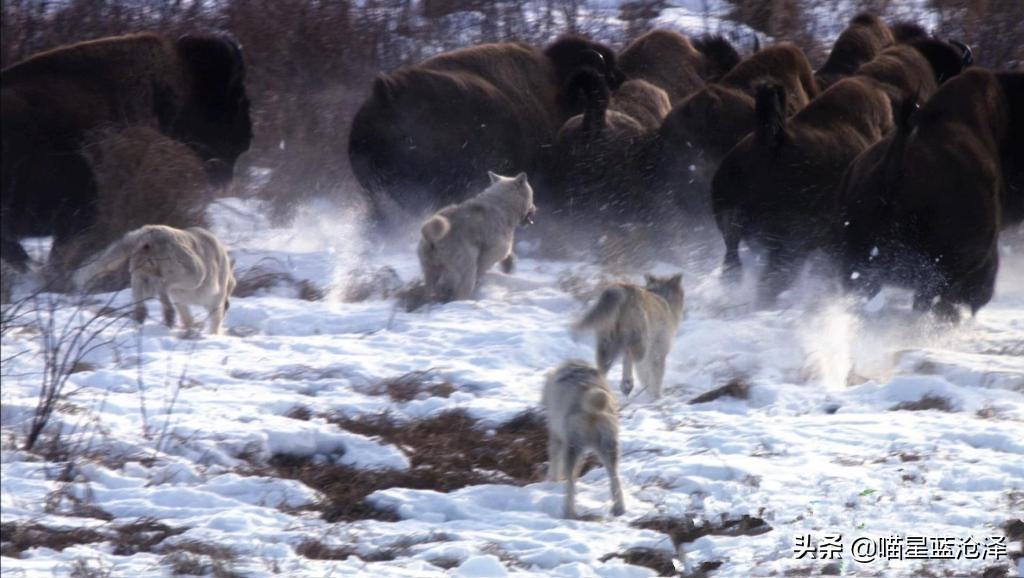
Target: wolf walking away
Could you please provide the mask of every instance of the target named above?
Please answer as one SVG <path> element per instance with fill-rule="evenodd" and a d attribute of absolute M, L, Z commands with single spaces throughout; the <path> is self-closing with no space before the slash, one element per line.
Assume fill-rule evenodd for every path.
<path fill-rule="evenodd" d="M 135 306 L 133 317 L 140 324 L 146 319 L 145 300 L 157 296 L 162 304 L 165 324 L 170 327 L 174 325 L 176 309 L 185 328 L 191 328 L 195 324 L 188 305 L 199 305 L 207 308 L 210 334 L 220 334 L 224 315 L 229 306 L 229 298 L 236 285 L 231 262 L 224 245 L 211 233 L 203 228 L 195 227 L 184 230 L 162 225 L 146 225 L 129 233 L 112 245 L 93 262 L 78 270 L 74 276 L 75 286 L 83 288 L 100 275 L 121 268 L 127 261 L 131 279 L 132 296 Z"/>
<path fill-rule="evenodd" d="M 633 390 L 633 369 L 635 365 L 641 383 L 656 398 L 661 398 L 666 359 L 683 314 L 684 294 L 680 274 L 665 279 L 645 274 L 646 287 L 625 283 L 616 283 L 604 289 L 597 302 L 573 328 L 578 331 L 595 331 L 597 338 L 596 359 L 597 367 L 605 376 L 619 356 L 623 356 L 622 392 L 627 395 Z"/>
<path fill-rule="evenodd" d="M 548 374 L 543 392 L 542 403 L 547 413 L 549 435 L 548 450 L 549 458 L 548 481 L 566 480 L 564 518 L 575 518 L 575 483 L 582 465 L 583 452 L 589 448 L 596 453 L 607 471 L 613 500 L 612 515 L 619 516 L 625 512 L 622 488 L 618 474 L 619 451 L 618 428 L 618 407 L 608 384 L 601 372 L 585 362 L 574 360 L 563 364 Z"/>
<path fill-rule="evenodd" d="M 536 209 L 533 202 L 533 191 L 524 172 L 512 178 L 489 172 L 491 185 L 475 197 L 462 203 L 446 207 L 427 220 L 422 226 L 418 254 L 427 289 L 432 299 L 442 302 L 471 298 L 483 274 L 499 261 L 504 273 L 512 273 L 515 261 L 513 250 L 514 232 L 517 227 L 532 224 Z"/>

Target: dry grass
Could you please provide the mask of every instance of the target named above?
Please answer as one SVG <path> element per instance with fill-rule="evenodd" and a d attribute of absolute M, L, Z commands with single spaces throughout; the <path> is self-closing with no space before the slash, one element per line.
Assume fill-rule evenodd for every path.
<path fill-rule="evenodd" d="M 357 269 L 349 273 L 343 283 L 344 287 L 341 296 L 341 300 L 348 303 L 361 302 L 373 299 L 389 299 L 398 295 L 403 290 L 403 285 L 399 276 L 393 268 L 388 266 L 384 266 L 376 269 Z"/>
<path fill-rule="evenodd" d="M 600 560 L 604 563 L 613 558 L 620 558 L 627 564 L 649 568 L 661 576 L 675 576 L 679 575 L 674 563 L 674 557 L 670 552 L 644 547 L 634 547 L 621 552 L 604 555 Z"/>
<path fill-rule="evenodd" d="M 237 274 L 237 284 L 232 296 L 243 298 L 263 294 L 273 289 L 281 287 L 291 288 L 297 298 L 307 301 L 319 301 L 325 299 L 326 291 L 315 283 L 307 279 L 298 279 L 284 269 L 283 264 L 271 259 L 265 259 L 248 269 Z"/>
<path fill-rule="evenodd" d="M 361 554 L 354 545 L 346 544 L 339 546 L 332 546 L 325 544 L 320 540 L 310 538 L 305 540 L 298 545 L 295 550 L 298 555 L 315 560 L 345 560 L 352 556 L 356 556 L 365 562 L 376 562 L 389 561 L 410 555 L 414 546 L 429 543 L 447 541 L 453 539 L 448 535 L 437 531 L 422 535 L 404 536 L 385 547 Z"/>
<path fill-rule="evenodd" d="M 453 384 L 446 380 L 439 378 L 434 370 L 414 371 L 395 377 L 386 379 L 360 390 L 367 395 L 386 395 L 396 402 L 402 403 L 414 400 L 435 397 L 447 398 L 457 390 Z"/>
<path fill-rule="evenodd" d="M 150 552 L 167 538 L 184 532 L 186 528 L 174 528 L 150 518 L 143 518 L 131 523 L 114 526 L 106 524 L 92 527 L 64 528 L 52 527 L 33 522 L 11 522 L 0 524 L 0 531 L 3 556 L 18 557 L 26 550 L 37 548 L 47 548 L 60 551 L 72 546 L 108 542 L 112 544 L 112 554 L 126 556 L 141 552 Z"/>
<path fill-rule="evenodd" d="M 449 492 L 467 486 L 491 483 L 521 484 L 537 481 L 546 456 L 546 425 L 535 414 L 523 414 L 490 432 L 481 428 L 477 421 L 460 409 L 422 420 L 401 423 L 387 414 L 351 418 L 334 416 L 328 419 L 343 429 L 376 438 L 399 447 L 410 456 L 411 467 L 407 470 L 363 470 L 340 464 L 323 464 L 305 456 L 274 455 L 266 467 L 256 469 L 254 473 L 299 480 L 322 493 L 326 498 L 318 507 L 325 519 L 331 522 L 371 519 L 394 521 L 398 519 L 394 512 L 383 510 L 368 502 L 365 497 L 378 490 L 399 487 Z"/>
<path fill-rule="evenodd" d="M 679 545 L 692 542 L 704 536 L 710 535 L 727 536 L 749 536 L 758 535 L 771 531 L 772 527 L 759 517 L 744 515 L 736 519 L 723 518 L 716 521 L 708 521 L 698 527 L 692 517 L 656 517 L 646 518 L 632 522 L 630 526 L 651 530 L 665 534 L 670 537 L 675 548 Z"/>
<path fill-rule="evenodd" d="M 916 401 L 901 402 L 890 408 L 890 411 L 916 411 L 937 410 L 947 412 L 951 412 L 955 410 L 950 400 L 944 397 L 928 394 Z"/>

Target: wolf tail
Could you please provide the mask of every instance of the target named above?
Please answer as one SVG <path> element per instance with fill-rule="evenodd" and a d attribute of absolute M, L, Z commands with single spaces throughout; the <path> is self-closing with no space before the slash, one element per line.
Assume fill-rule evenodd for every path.
<path fill-rule="evenodd" d="M 130 257 L 135 243 L 134 231 L 110 245 L 106 250 L 84 266 L 78 269 L 73 276 L 73 284 L 80 289 L 85 289 L 96 277 L 123 267 Z"/>
<path fill-rule="evenodd" d="M 441 215 L 435 215 L 426 221 L 422 227 L 421 231 L 424 238 L 431 242 L 435 242 L 443 238 L 449 233 L 451 226 L 450 221 L 445 217 Z"/>
<path fill-rule="evenodd" d="M 605 412 L 610 406 L 612 401 L 608 393 L 602 389 L 592 388 L 583 395 L 581 401 L 582 407 L 587 414 L 596 414 Z"/>
<path fill-rule="evenodd" d="M 626 291 L 621 287 L 614 286 L 605 289 L 596 303 L 573 327 L 578 331 L 603 328 L 614 323 L 622 306 L 626 300 Z"/>
<path fill-rule="evenodd" d="M 610 96 L 610 90 L 603 76 L 596 69 L 589 67 L 584 67 L 573 74 L 565 84 L 564 91 L 567 95 L 584 103 L 583 122 L 584 129 L 591 130 L 599 130 L 604 127 Z"/>

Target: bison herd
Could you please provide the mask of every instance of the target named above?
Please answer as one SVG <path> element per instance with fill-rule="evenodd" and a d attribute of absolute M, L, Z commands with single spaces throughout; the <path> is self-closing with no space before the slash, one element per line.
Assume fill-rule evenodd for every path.
<path fill-rule="evenodd" d="M 485 44 L 456 50 L 377 76 L 348 133 L 349 162 L 381 225 L 398 208 L 418 215 L 469 198 L 487 185 L 487 173 L 529 173 L 542 219 L 580 225 L 602 232 L 627 230 L 632 239 L 655 246 L 696 225 L 714 222 L 725 244 L 723 277 L 735 280 L 742 271 L 741 242 L 763 257 L 766 268 L 759 285 L 759 301 L 770 304 L 793 283 L 810 255 L 821 252 L 835 262 L 845 287 L 869 297 L 888 284 L 913 289 L 915 308 L 955 320 L 959 304 L 976 311 L 990 300 L 998 267 L 999 231 L 1024 220 L 1024 71 L 992 71 L 974 67 L 969 46 L 934 36 L 913 23 L 888 24 L 870 13 L 852 18 L 817 71 L 797 45 L 782 41 L 744 57 L 723 37 L 692 39 L 671 30 L 651 30 L 619 51 L 579 35 L 562 36 L 543 49 L 523 43 Z M 3 259 L 20 267 L 28 260 L 20 238 L 53 234 L 55 254 L 101 220 L 97 170 L 84 151 L 92 135 L 112 127 L 145 126 L 158 136 L 184 144 L 204 164 L 211 183 L 229 179 L 235 159 L 248 149 L 252 137 L 242 51 L 225 35 L 194 35 L 171 41 L 150 33 L 84 42 L 36 55 L 3 71 Z"/>

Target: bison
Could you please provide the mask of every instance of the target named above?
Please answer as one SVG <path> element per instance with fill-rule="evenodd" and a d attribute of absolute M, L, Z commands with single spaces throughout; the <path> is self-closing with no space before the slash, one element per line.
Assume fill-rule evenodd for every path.
<path fill-rule="evenodd" d="M 77 235 L 96 222 L 99 210 L 95 178 L 81 150 L 90 132 L 108 126 L 143 125 L 158 130 L 170 138 L 186 143 L 206 164 L 206 171 L 214 182 L 223 183 L 231 178 L 236 159 L 249 148 L 252 137 L 248 98 L 244 87 L 245 65 L 239 45 L 229 37 L 218 34 L 186 35 L 175 41 L 153 34 L 136 34 L 82 42 L 38 54 L 2 70 L 2 201 L 3 257 L 23 269 L 29 259 L 18 240 L 25 236 L 54 235 L 54 251 L 59 252 Z"/>
<path fill-rule="evenodd" d="M 860 66 L 874 59 L 881 51 L 895 42 L 893 33 L 883 20 L 876 16 L 868 13 L 861 13 L 852 18 L 847 27 L 838 37 L 826 61 L 816 73 L 817 79 L 821 88 L 826 88 L 841 78 L 853 75 Z"/>
<path fill-rule="evenodd" d="M 669 100 L 665 91 L 643 80 L 636 79 L 627 81 L 613 95 L 597 71 L 587 68 L 577 71 L 567 84 L 566 91 L 579 94 L 587 104 L 585 112 L 569 119 L 558 132 L 555 141 L 549 191 L 541 201 L 547 214 L 596 219 L 616 224 L 644 215 L 641 219 L 651 220 L 644 200 L 648 191 L 653 138 L 669 107 Z"/>
<path fill-rule="evenodd" d="M 997 241 L 1000 224 L 1008 224 L 1007 213 L 1013 213 L 1014 194 L 1013 181 L 1019 178 L 1024 142 L 1024 73 L 997 73 L 972 68 L 945 83 L 919 111 L 905 110 L 897 131 L 859 156 L 845 173 L 840 194 L 842 215 L 840 228 L 842 269 L 846 287 L 868 297 L 876 294 L 885 283 L 913 289 L 915 310 L 932 310 L 939 318 L 958 320 L 958 305 L 968 305 L 974 314 L 992 298 L 998 265 Z"/>
<path fill-rule="evenodd" d="M 706 182 L 710 179 L 722 158 L 755 127 L 755 106 L 753 96 L 756 84 L 769 80 L 779 83 L 786 92 L 787 115 L 793 115 L 819 94 L 810 64 L 800 49 L 791 43 L 781 43 L 759 51 L 736 66 L 715 84 L 711 84 L 691 95 L 671 111 L 660 128 L 660 151 L 659 170 L 683 212 L 692 216 L 707 215 L 708 209 Z"/>
<path fill-rule="evenodd" d="M 535 174 L 545 161 L 545 152 L 568 113 L 558 93 L 567 76 L 581 66 L 598 66 L 611 84 L 622 81 L 611 49 L 579 37 L 563 37 L 543 51 L 522 43 L 486 44 L 452 51 L 375 78 L 371 93 L 353 118 L 349 140 L 349 159 L 356 178 L 371 197 L 377 220 L 383 219 L 390 205 L 418 213 L 463 200 L 469 193 L 487 185 L 481 177 L 491 171 L 509 175 L 525 171 Z"/>
<path fill-rule="evenodd" d="M 711 37 L 699 40 L 696 46 L 689 38 L 673 30 L 655 29 L 641 36 L 628 45 L 620 54 L 618 64 L 627 78 L 645 80 L 667 92 L 672 106 L 676 105 L 692 93 L 703 87 L 706 79 L 720 77 L 739 61 L 739 56 L 731 45 L 721 37 Z"/>
<path fill-rule="evenodd" d="M 852 160 L 892 128 L 892 114 L 889 99 L 877 82 L 863 77 L 853 77 L 840 80 L 790 119 L 786 115 L 785 91 L 780 84 L 767 83 L 758 87 L 755 99 L 756 124 L 754 132 L 748 135 L 726 155 L 712 181 L 712 212 L 727 248 L 722 272 L 726 278 L 735 280 L 742 270 L 738 250 L 741 241 L 762 249 L 767 255 L 766 271 L 759 290 L 759 301 L 768 305 L 794 281 L 807 255 L 817 249 L 831 249 L 833 241 L 832 231 L 837 209 L 836 190 L 843 172 Z"/>

